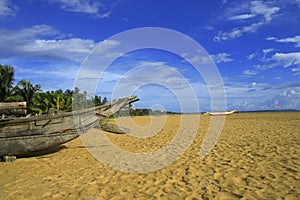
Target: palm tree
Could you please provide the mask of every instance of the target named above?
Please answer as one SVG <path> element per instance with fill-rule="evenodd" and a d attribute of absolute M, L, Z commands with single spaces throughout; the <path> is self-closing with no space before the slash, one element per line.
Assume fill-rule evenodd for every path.
<path fill-rule="evenodd" d="M 108 103 L 108 101 L 106 97 L 105 96 L 102 102 L 102 104 L 104 104 Z"/>
<path fill-rule="evenodd" d="M 7 99 L 10 95 L 13 83 L 14 77 L 14 69 L 12 66 L 4 65 L 0 65 L 0 102 L 2 101 L 6 101 Z"/>
<path fill-rule="evenodd" d="M 52 91 L 42 92 L 35 93 L 33 99 L 34 107 L 31 109 L 39 114 L 44 114 L 48 113 L 50 108 L 52 108 L 58 110 L 67 111 L 71 111 L 72 109 L 72 97 L 71 92 L 69 89 L 68 91 L 63 93 L 60 89 L 56 91 Z M 69 94 L 65 94 L 68 93 L 69 91 Z"/>
<path fill-rule="evenodd" d="M 52 99 L 53 105 L 56 107 L 52 107 L 58 110 L 67 111 L 71 111 L 72 109 L 72 97 L 73 91 L 69 90 L 66 90 L 64 93 L 62 90 L 58 90 L 50 94 L 52 94 Z"/>
<path fill-rule="evenodd" d="M 87 96 L 87 92 L 86 91 L 80 92 L 80 89 L 76 87 L 75 88 L 75 89 L 72 96 L 73 100 L 73 109 L 76 110 L 84 108 L 87 108 L 88 106 Z"/>
<path fill-rule="evenodd" d="M 101 96 L 94 95 L 96 96 L 92 97 L 92 100 L 93 104 L 98 105 L 102 105 Z"/>
<path fill-rule="evenodd" d="M 13 89 L 12 91 L 14 95 L 19 95 L 23 97 L 23 100 L 27 102 L 27 107 L 28 107 L 30 111 L 30 109 L 35 107 L 34 104 L 33 100 L 34 94 L 40 91 L 42 86 L 38 85 L 33 86 L 30 81 L 25 80 L 21 80 Z"/>
<path fill-rule="evenodd" d="M 68 91 L 64 92 L 64 94 L 62 94 L 62 98 L 63 100 L 62 102 L 63 106 L 63 110 L 66 111 L 71 111 L 72 109 L 72 94 L 67 92 Z"/>
<path fill-rule="evenodd" d="M 39 114 L 39 115 L 50 112 L 49 111 L 49 108 L 51 108 L 51 100 L 50 98 L 51 96 L 49 92 L 46 93 L 42 92 L 38 92 L 34 94 L 33 98 L 32 102 L 33 101 L 34 106 L 32 106 L 31 110 Z"/>

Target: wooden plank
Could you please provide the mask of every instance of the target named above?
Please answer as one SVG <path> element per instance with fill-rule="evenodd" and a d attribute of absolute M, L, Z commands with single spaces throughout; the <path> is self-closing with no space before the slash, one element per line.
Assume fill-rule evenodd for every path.
<path fill-rule="evenodd" d="M 0 103 L 0 114 L 4 114 L 9 115 L 11 114 L 16 115 L 26 115 L 27 111 L 26 106 L 26 102 L 11 102 L 9 103 Z"/>
<path fill-rule="evenodd" d="M 3 103 L 4 102 L 0 103 L 0 107 L 1 111 L 3 109 L 10 109 L 25 108 L 26 110 L 26 102 L 13 102 L 5 103 L 7 102 Z"/>

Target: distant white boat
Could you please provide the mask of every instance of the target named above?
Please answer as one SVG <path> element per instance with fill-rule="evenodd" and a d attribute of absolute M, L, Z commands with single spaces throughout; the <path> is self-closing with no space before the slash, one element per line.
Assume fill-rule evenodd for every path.
<path fill-rule="evenodd" d="M 236 110 L 231 110 L 233 111 L 229 111 L 217 112 L 209 112 L 205 113 L 213 116 L 227 115 L 230 115 L 236 112 L 239 112 Z"/>

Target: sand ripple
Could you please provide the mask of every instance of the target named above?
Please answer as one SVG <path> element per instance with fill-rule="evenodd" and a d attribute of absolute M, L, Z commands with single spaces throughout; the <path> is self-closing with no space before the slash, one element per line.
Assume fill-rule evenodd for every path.
<path fill-rule="evenodd" d="M 213 150 L 204 158 L 199 158 L 199 151 L 210 121 L 210 116 L 201 116 L 199 128 L 195 139 L 189 148 L 180 158 L 170 165 L 157 171 L 146 173 L 131 173 L 119 171 L 109 167 L 97 161 L 87 150 L 79 138 L 66 144 L 64 148 L 48 154 L 27 158 L 20 158 L 14 163 L 0 163 L 0 199 L 147 199 L 252 199 L 300 199 L 300 113 L 263 113 L 243 114 L 239 113 L 227 117 L 222 134 Z M 166 123 L 159 133 L 149 138 L 140 138 L 127 135 L 116 135 L 105 133 L 109 140 L 119 147 L 132 152 L 147 152 L 156 150 L 169 143 L 177 132 L 180 121 L 180 116 L 168 116 Z M 146 124 L 150 121 L 147 117 L 139 117 L 134 119 L 137 123 Z M 146 167 L 148 163 L 136 163 Z"/>

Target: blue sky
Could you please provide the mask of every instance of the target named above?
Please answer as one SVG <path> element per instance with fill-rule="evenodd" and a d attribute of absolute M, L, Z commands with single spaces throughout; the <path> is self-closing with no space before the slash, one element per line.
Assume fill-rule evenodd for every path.
<path fill-rule="evenodd" d="M 227 109 L 247 110 L 270 109 L 275 109 L 275 102 L 278 101 L 280 109 L 300 109 L 300 0 L 244 1 L 217 0 L 207 1 L 192 0 L 188 1 L 152 0 L 153 1 L 123 0 L 110 1 L 106 0 L 34 0 L 22 1 L 0 0 L 0 63 L 15 66 L 15 82 L 25 78 L 35 84 L 41 84 L 43 90 L 72 89 L 84 60 L 101 42 L 106 41 L 107 51 L 120 44 L 115 41 L 107 39 L 121 32 L 136 28 L 147 27 L 160 27 L 174 30 L 186 35 L 199 43 L 214 61 L 223 79 L 226 98 Z M 204 80 L 186 60 L 184 55 L 176 55 L 169 52 L 155 49 L 146 49 L 128 53 L 113 61 L 100 78 L 96 69 L 86 74 L 86 84 L 96 84 L 96 94 L 113 98 L 113 91 L 120 87 L 122 91 L 130 90 L 129 94 L 137 94 L 142 100 L 135 105 L 139 107 L 160 107 L 166 110 L 181 111 L 180 102 L 189 103 L 191 96 L 185 95 L 187 90 L 185 86 L 187 83 L 194 90 L 200 111 L 212 110 L 210 92 Z M 191 58 L 196 62 L 202 62 L 198 56 Z M 194 112 L 194 106 L 183 111 Z M 98 80 L 93 83 L 92 79 Z"/>

